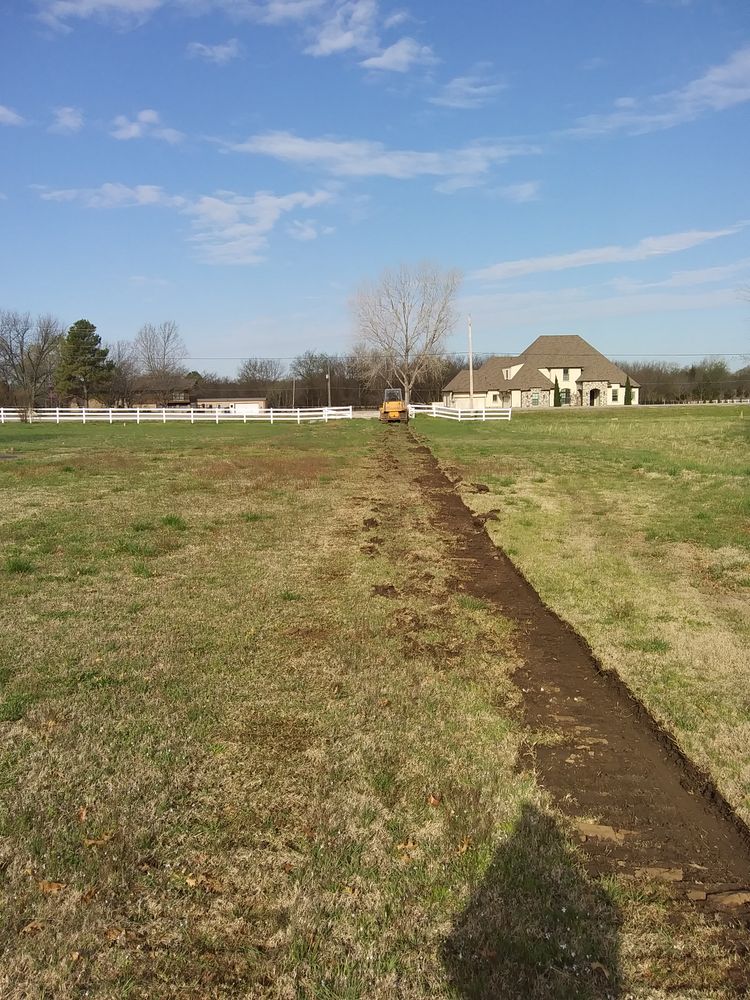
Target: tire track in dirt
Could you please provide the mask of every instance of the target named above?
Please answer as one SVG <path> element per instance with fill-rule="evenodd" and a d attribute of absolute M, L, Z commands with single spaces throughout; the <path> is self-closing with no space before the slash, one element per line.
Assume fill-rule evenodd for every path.
<path fill-rule="evenodd" d="M 418 465 L 413 479 L 435 510 L 435 525 L 453 538 L 456 575 L 463 591 L 497 607 L 516 627 L 516 649 L 523 663 L 513 678 L 522 691 L 525 722 L 531 730 L 553 736 L 550 742 L 536 742 L 524 762 L 535 768 L 540 782 L 577 828 L 592 872 L 655 878 L 671 883 L 676 895 L 682 895 L 699 907 L 750 922 L 750 832 L 705 774 L 683 755 L 673 740 L 613 672 L 603 670 L 585 640 L 544 604 L 536 591 L 485 531 L 483 521 L 471 514 L 430 451 L 411 436 Z"/>

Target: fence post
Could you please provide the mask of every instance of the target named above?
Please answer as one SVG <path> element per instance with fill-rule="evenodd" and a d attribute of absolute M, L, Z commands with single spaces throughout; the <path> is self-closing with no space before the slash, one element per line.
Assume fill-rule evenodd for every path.
<path fill-rule="evenodd" d="M 436 402 L 432 402 L 432 416 L 434 417 L 436 416 L 436 412 L 437 404 Z"/>
<path fill-rule="evenodd" d="M 112 424 L 113 420 L 112 411 L 111 407 L 109 410 L 109 423 Z"/>
<path fill-rule="evenodd" d="M 4 424 L 5 422 L 4 408 L 0 407 L 0 424 Z"/>
<path fill-rule="evenodd" d="M 300 408 L 297 408 L 297 420 L 298 426 L 301 422 L 301 417 Z"/>
<path fill-rule="evenodd" d="M 82 406 L 81 410 L 82 414 L 82 422 L 85 426 L 86 420 L 86 408 Z"/>
<path fill-rule="evenodd" d="M 192 407 L 191 408 L 190 410 L 191 424 L 194 424 L 194 411 Z"/>
<path fill-rule="evenodd" d="M 482 417 L 483 421 L 486 421 L 486 405 L 483 405 L 482 414 L 483 414 Z"/>
<path fill-rule="evenodd" d="M 162 409 L 163 423 L 166 423 L 166 408 L 163 407 Z"/>
<path fill-rule="evenodd" d="M 243 424 L 246 424 L 247 422 L 247 413 L 245 412 L 243 412 Z"/>
<path fill-rule="evenodd" d="M 460 408 L 458 410 L 458 421 L 461 422 L 461 414 L 462 412 Z"/>
<path fill-rule="evenodd" d="M 58 406 L 56 409 L 56 423 L 59 424 L 60 422 L 60 410 Z"/>
<path fill-rule="evenodd" d="M 324 422 L 328 422 L 328 408 L 324 406 L 323 410 Z"/>
<path fill-rule="evenodd" d="M 219 420 L 219 408 L 217 407 L 215 411 L 215 422 L 218 426 Z"/>
<path fill-rule="evenodd" d="M 140 422 L 140 408 L 136 408 L 136 423 L 139 424 Z"/>
<path fill-rule="evenodd" d="M 274 415 L 274 411 L 271 407 L 269 411 L 270 415 L 270 422 L 272 425 L 274 421 L 273 419 Z"/>

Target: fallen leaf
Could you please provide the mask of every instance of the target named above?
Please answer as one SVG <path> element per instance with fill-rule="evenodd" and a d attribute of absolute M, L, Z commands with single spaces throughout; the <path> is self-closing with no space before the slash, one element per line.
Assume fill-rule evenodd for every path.
<path fill-rule="evenodd" d="M 427 799 L 428 804 L 433 807 L 436 807 L 440 805 L 442 800 L 442 796 L 439 792 L 438 794 L 430 793 Z"/>
<path fill-rule="evenodd" d="M 55 894 L 66 888 L 66 884 L 64 883 L 43 880 L 38 883 L 38 886 L 41 892 L 45 894 Z"/>
<path fill-rule="evenodd" d="M 96 887 L 92 887 L 86 890 L 85 890 L 81 897 L 81 902 L 87 904 L 94 898 L 97 892 Z"/>
<path fill-rule="evenodd" d="M 84 805 L 78 809 L 77 814 L 78 821 L 81 823 L 85 822 L 88 814 L 88 809 Z"/>
<path fill-rule="evenodd" d="M 457 850 L 459 855 L 463 855 L 470 847 L 472 842 L 471 837 L 467 836 L 460 843 Z"/>
<path fill-rule="evenodd" d="M 71 953 L 70 958 L 73 963 L 74 963 L 80 960 L 82 956 L 80 952 L 79 951 L 75 951 Z"/>
<path fill-rule="evenodd" d="M 602 963 L 596 962 L 592 962 L 590 966 L 592 971 L 599 971 L 603 973 L 607 980 L 611 979 L 610 978 L 610 974 L 606 967 Z"/>
<path fill-rule="evenodd" d="M 108 833 L 103 834 L 99 837 L 95 838 L 83 838 L 83 844 L 86 847 L 92 847 L 103 846 L 111 840 L 113 835 L 113 831 Z"/>
<path fill-rule="evenodd" d="M 43 923 L 39 921 L 35 920 L 29 923 L 23 927 L 21 933 L 29 935 L 34 935 L 40 932 L 44 927 Z"/>
<path fill-rule="evenodd" d="M 104 936 L 109 942 L 113 942 L 117 941 L 123 937 L 125 933 L 124 929 L 118 928 L 111 928 L 106 930 Z"/>
<path fill-rule="evenodd" d="M 413 841 L 409 840 L 406 842 L 404 842 L 397 845 L 397 851 L 406 851 L 414 849 L 417 845 Z"/>
<path fill-rule="evenodd" d="M 356 895 L 357 891 L 356 889 L 348 885 L 343 887 L 343 891 L 349 895 L 353 895 L 352 896 Z"/>

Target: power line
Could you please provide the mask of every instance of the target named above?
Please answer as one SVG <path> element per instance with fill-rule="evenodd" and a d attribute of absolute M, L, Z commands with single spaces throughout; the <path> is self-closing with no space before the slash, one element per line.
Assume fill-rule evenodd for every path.
<path fill-rule="evenodd" d="M 750 357 L 750 350 L 746 352 L 722 352 L 710 351 L 676 354 L 623 354 L 613 352 L 612 356 L 619 359 L 628 358 L 634 358 L 640 360 L 660 360 L 668 358 L 698 358 L 702 359 Z M 202 356 L 188 355 L 184 360 L 203 361 L 295 361 L 305 356 L 302 354 L 288 357 L 252 355 L 238 356 Z M 506 354 L 502 352 L 477 352 L 477 356 L 486 357 L 489 361 L 490 357 L 517 358 L 521 356 L 510 351 Z M 466 358 L 466 352 L 444 352 L 425 355 L 430 357 L 451 358 Z M 320 351 L 320 355 L 333 360 L 347 360 L 351 355 L 341 354 L 328 354 Z M 565 353 L 565 359 L 584 358 L 591 359 L 591 354 L 571 354 Z"/>

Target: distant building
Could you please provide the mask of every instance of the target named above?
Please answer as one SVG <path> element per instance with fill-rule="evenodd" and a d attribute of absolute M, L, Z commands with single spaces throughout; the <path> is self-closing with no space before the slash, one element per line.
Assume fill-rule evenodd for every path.
<path fill-rule="evenodd" d="M 266 409 L 266 399 L 258 397 L 252 398 L 222 397 L 214 397 L 208 398 L 198 397 L 195 402 L 195 407 L 199 409 L 216 410 L 226 413 L 257 413 Z"/>
<path fill-rule="evenodd" d="M 528 348 L 516 357 L 492 357 L 475 370 L 473 399 L 469 394 L 469 369 L 459 372 L 443 389 L 443 404 L 463 408 L 480 408 L 484 406 L 494 406 L 524 408 L 553 406 L 555 378 L 558 382 L 562 406 L 594 407 L 624 405 L 627 374 L 578 335 L 552 335 L 538 337 Z M 631 378 L 632 405 L 639 403 L 639 384 Z"/>

